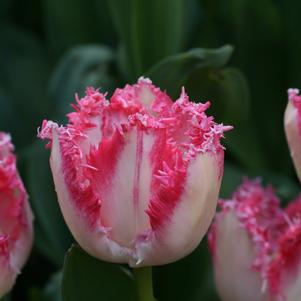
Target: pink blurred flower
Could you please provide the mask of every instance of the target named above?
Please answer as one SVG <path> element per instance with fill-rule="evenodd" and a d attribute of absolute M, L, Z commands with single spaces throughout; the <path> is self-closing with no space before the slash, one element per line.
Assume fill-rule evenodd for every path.
<path fill-rule="evenodd" d="M 263 188 L 258 181 L 245 180 L 233 195 L 231 200 L 220 200 L 221 211 L 216 216 L 209 234 L 209 244 L 213 259 L 216 284 L 220 296 L 223 301 L 296 301 L 300 299 L 301 293 L 301 196 L 293 202 L 285 209 L 281 208 L 278 200 L 271 187 Z"/>
<path fill-rule="evenodd" d="M 153 85 L 149 79 L 140 78 L 137 84 L 116 90 L 110 100 L 106 100 L 106 94 L 102 94 L 92 88 L 87 88 L 86 96 L 73 105 L 75 111 L 68 114 L 69 124 L 61 127 L 50 121 L 44 121 L 39 136 L 50 140 L 51 154 L 50 162 L 59 202 L 65 219 L 76 240 L 90 254 L 100 259 L 113 262 L 128 263 L 132 266 L 159 265 L 177 260 L 191 252 L 199 243 L 206 232 L 214 214 L 222 176 L 224 151 L 219 141 L 225 131 L 231 128 L 216 123 L 204 113 L 210 102 L 197 104 L 190 102 L 184 90 L 174 104 L 169 96 Z"/>
<path fill-rule="evenodd" d="M 300 181 L 301 181 L 301 97 L 298 89 L 289 89 L 288 91 L 289 99 L 285 113 L 284 121 L 285 127 L 285 131 L 290 150 L 296 171 Z"/>
<path fill-rule="evenodd" d="M 33 237 L 32 220 L 32 214 L 27 201 L 27 195 L 16 168 L 16 159 L 13 153 L 13 147 L 10 141 L 10 136 L 4 133 L 0 132 L 0 298 L 6 294 L 13 286 L 16 278 L 24 264 L 29 254 L 32 244 Z"/>

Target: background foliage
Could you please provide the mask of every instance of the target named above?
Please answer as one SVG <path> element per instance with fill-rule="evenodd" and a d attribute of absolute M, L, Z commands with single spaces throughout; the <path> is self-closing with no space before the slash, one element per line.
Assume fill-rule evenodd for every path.
<path fill-rule="evenodd" d="M 300 65 L 301 40 L 297 38 L 296 29 L 301 27 L 301 20 L 298 15 L 300 2 L 295 0 L 81 0 L 0 0 L 0 129 L 12 134 L 19 160 L 19 166 L 27 188 L 35 215 L 35 241 L 34 250 L 13 291 L 5 300 L 42 301 L 61 301 L 61 285 L 65 301 L 99 300 L 121 300 L 127 293 L 134 301 L 132 276 L 129 268 L 110 265 L 91 258 L 75 245 L 69 250 L 63 266 L 65 254 L 73 240 L 61 216 L 56 200 L 48 165 L 49 154 L 36 137 L 37 128 L 45 117 L 62 122 L 76 91 L 82 96 L 85 87 L 89 84 L 111 93 L 115 87 L 134 82 L 141 75 L 149 76 L 155 83 L 175 98 L 183 84 L 194 101 L 213 100 L 210 112 L 215 115 L 217 120 L 234 125 L 235 130 L 228 134 L 226 139 L 227 155 L 221 195 L 227 197 L 245 174 L 252 177 L 261 176 L 265 182 L 272 182 L 285 203 L 298 194 L 298 187 L 285 140 L 282 121 L 288 87 L 301 86 Z M 205 239 L 195 252 L 179 262 L 154 269 L 155 294 L 159 301 L 202 300 L 213 301 L 218 300 L 213 283 L 211 263 Z M 119 290 L 111 290 L 115 283 L 121 286 Z"/>

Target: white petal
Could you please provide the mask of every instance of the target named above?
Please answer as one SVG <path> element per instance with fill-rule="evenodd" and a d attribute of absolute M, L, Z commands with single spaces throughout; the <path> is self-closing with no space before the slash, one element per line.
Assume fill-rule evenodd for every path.
<path fill-rule="evenodd" d="M 10 257 L 11 259 L 11 265 L 17 269 L 17 270 L 21 270 L 28 258 L 32 247 L 33 241 L 33 215 L 28 203 L 26 199 L 24 210 L 25 208 L 25 213 L 26 225 L 22 230 L 18 239 L 15 243 L 14 247 L 11 251 Z"/>
<path fill-rule="evenodd" d="M 285 130 L 287 139 L 290 149 L 291 156 L 292 156 L 295 168 L 300 181 L 301 181 L 301 130 L 298 119 L 299 119 L 298 113 L 292 102 L 293 101 L 289 101 L 285 112 L 284 122 L 285 126 Z"/>
<path fill-rule="evenodd" d="M 1 270 L 0 277 L 0 298 L 1 298 L 11 290 L 15 282 L 16 277 L 17 275 L 17 271 L 13 270 L 9 264 L 1 263 L 0 264 L 0 272 Z"/>
<path fill-rule="evenodd" d="M 103 195 L 102 200 L 101 215 L 107 226 L 112 229 L 111 234 L 112 238 L 121 245 L 127 247 L 131 248 L 137 236 L 150 228 L 149 218 L 145 211 L 146 211 L 150 197 L 150 192 L 152 172 L 151 168 L 150 155 L 154 141 L 154 137 L 150 134 L 141 131 L 138 139 L 136 128 L 130 132 L 125 134 L 125 142 L 124 147 L 118 159 L 117 165 L 115 168 L 114 175 L 107 192 Z M 139 156 L 139 151 L 137 147 L 140 138 L 140 159 Z"/>
<path fill-rule="evenodd" d="M 253 245 L 246 231 L 241 226 L 238 219 L 232 211 L 221 213 L 216 220 L 216 238 L 215 245 L 214 266 L 216 285 L 220 296 L 223 301 L 267 301 L 269 300 L 266 293 L 262 293 L 263 285 L 260 274 L 254 271 L 251 266 L 255 256 Z"/>
<path fill-rule="evenodd" d="M 202 239 L 207 231 L 214 215 L 221 182 L 221 171 L 223 159 L 223 153 L 216 155 L 206 153 L 198 155 L 188 168 L 187 173 L 187 180 L 184 191 L 178 204 L 174 211 L 170 221 L 166 221 L 166 223 L 159 233 L 155 233 L 149 242 L 142 242 L 137 244 L 137 252 L 140 258 L 139 265 L 160 265 L 175 261 L 190 253 L 195 249 Z M 133 261 L 131 265 L 136 265 Z"/>
<path fill-rule="evenodd" d="M 129 250 L 122 248 L 110 240 L 99 224 L 99 229 L 91 230 L 83 216 L 75 207 L 67 189 L 62 169 L 62 162 L 61 153 L 57 130 L 53 129 L 53 137 L 51 154 L 50 163 L 53 175 L 54 182 L 60 207 L 65 220 L 68 225 L 71 232 L 82 248 L 87 251 L 90 255 L 106 261 L 117 262 L 128 262 Z"/>

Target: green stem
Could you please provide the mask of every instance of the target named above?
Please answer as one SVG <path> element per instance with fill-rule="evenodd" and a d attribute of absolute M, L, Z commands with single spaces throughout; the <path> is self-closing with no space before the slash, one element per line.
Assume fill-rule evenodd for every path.
<path fill-rule="evenodd" d="M 142 268 L 135 268 L 134 271 L 134 275 L 136 286 L 138 298 L 138 301 L 155 301 L 155 299 L 153 296 L 152 274 L 152 268 L 150 267 L 144 267 Z"/>

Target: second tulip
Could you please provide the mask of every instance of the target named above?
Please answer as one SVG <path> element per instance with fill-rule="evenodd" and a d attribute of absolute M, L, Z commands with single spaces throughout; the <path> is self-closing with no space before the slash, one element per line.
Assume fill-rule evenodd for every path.
<path fill-rule="evenodd" d="M 261 186 L 259 182 L 246 180 L 237 190 L 229 201 L 221 201 L 221 211 L 217 214 L 209 235 L 210 247 L 213 259 L 217 290 L 223 301 L 295 301 L 300 300 L 301 292 L 301 196 L 293 202 L 285 209 L 281 208 L 278 200 L 271 187 L 265 188 Z"/>

